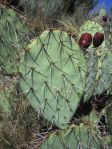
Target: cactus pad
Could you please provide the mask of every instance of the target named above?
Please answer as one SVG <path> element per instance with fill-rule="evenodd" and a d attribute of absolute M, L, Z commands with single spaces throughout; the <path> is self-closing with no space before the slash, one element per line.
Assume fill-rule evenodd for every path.
<path fill-rule="evenodd" d="M 73 125 L 69 127 L 71 128 L 64 130 L 60 130 L 52 133 L 48 135 L 48 138 L 46 139 L 45 140 L 40 147 L 40 149 L 59 149 L 57 148 L 62 149 L 90 149 L 88 148 L 95 149 L 104 149 L 105 147 L 103 140 L 98 134 L 97 131 L 95 132 L 96 129 L 93 129 L 93 127 L 81 124 L 80 126 L 75 126 Z"/>
<path fill-rule="evenodd" d="M 23 52 L 22 48 L 25 46 L 25 39 L 27 35 L 28 32 L 26 27 L 25 25 L 20 19 L 13 9 L 8 8 L 4 6 L 0 5 L 0 67 L 3 69 L 1 70 L 7 74 L 14 73 L 18 71 L 17 68 L 18 65 L 19 67 L 19 64 L 22 58 Z"/>
<path fill-rule="evenodd" d="M 103 59 L 102 56 L 99 60 L 99 67 L 101 70 L 99 77 L 99 79 L 97 81 L 97 86 L 95 90 L 95 93 L 93 94 L 100 94 L 105 91 L 111 88 L 112 82 L 112 52 L 108 51 L 104 51 L 106 52 L 103 52 Z"/>
<path fill-rule="evenodd" d="M 87 63 L 88 67 L 88 73 L 86 81 L 86 86 L 84 94 L 84 101 L 88 101 L 90 99 L 93 94 L 95 90 L 95 81 L 97 72 L 98 62 L 98 58 L 94 50 L 92 51 L 87 53 L 86 56 Z"/>
<path fill-rule="evenodd" d="M 20 81 L 21 88 L 28 98 L 32 106 L 46 119 L 61 128 L 65 128 L 69 122 L 71 118 L 75 112 L 80 101 L 85 87 L 85 81 L 87 70 L 86 61 L 84 56 L 79 47 L 72 37 L 65 32 L 64 31 L 56 30 L 47 30 L 42 33 L 38 38 L 34 39 L 30 45 L 28 45 L 28 50 L 26 51 L 24 61 L 22 65 L 21 63 L 20 71 L 22 74 Z"/>

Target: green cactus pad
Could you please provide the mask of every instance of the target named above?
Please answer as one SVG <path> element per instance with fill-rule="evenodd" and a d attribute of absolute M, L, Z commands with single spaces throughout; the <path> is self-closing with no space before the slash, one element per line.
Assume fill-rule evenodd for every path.
<path fill-rule="evenodd" d="M 104 51 L 106 52 L 103 52 L 103 54 L 99 59 L 99 66 L 98 66 L 100 70 L 97 71 L 100 71 L 99 78 L 97 79 L 97 83 L 95 91 L 95 93 L 93 94 L 97 95 L 95 94 L 100 94 L 105 91 L 109 89 L 110 87 L 111 89 L 112 83 L 112 52 L 108 51 Z"/>
<path fill-rule="evenodd" d="M 87 70 L 86 61 L 84 56 L 79 47 L 73 38 L 65 32 L 64 31 L 56 30 L 51 31 L 47 30 L 42 33 L 38 38 L 34 39 L 30 45 L 28 45 L 28 49 L 26 52 L 23 64 L 21 64 L 20 71 L 22 74 L 20 81 L 21 88 L 28 98 L 32 106 L 46 119 L 61 128 L 65 128 L 74 114 L 81 99 L 85 86 L 85 81 Z"/>
<path fill-rule="evenodd" d="M 82 34 L 88 32 L 86 33 L 90 33 L 94 38 L 95 33 L 98 32 L 104 33 L 104 31 L 102 27 L 97 23 L 93 21 L 85 21 L 83 25 L 80 27 L 79 34 L 79 39 Z M 105 46 L 105 41 L 103 41 L 103 42 L 100 47 L 100 48 L 104 48 Z M 93 48 L 93 44 L 91 44 L 89 48 L 89 49 Z"/>
<path fill-rule="evenodd" d="M 91 149 L 89 148 L 94 149 L 104 149 L 105 146 L 103 141 L 97 132 L 97 130 L 93 127 L 86 125 L 80 124 L 82 125 L 78 126 L 73 125 L 69 127 L 71 128 L 64 130 L 60 130 L 52 133 L 48 135 L 48 138 L 46 139 L 45 140 L 40 147 L 40 149 Z"/>
<path fill-rule="evenodd" d="M 14 10 L 11 9 L 4 6 L 0 5 L 0 67 L 3 69 L 1 70 L 7 74 L 9 74 L 14 73 L 18 71 L 17 67 L 18 67 L 24 53 L 23 47 L 25 47 L 25 43 L 26 43 L 25 39 L 28 33 L 27 27 L 25 25 L 20 19 L 17 14 L 16 14 Z"/>
<path fill-rule="evenodd" d="M 88 101 L 91 97 L 93 94 L 95 90 L 95 81 L 97 72 L 98 62 L 98 58 L 94 50 L 92 51 L 87 53 L 85 57 L 86 57 L 88 68 L 88 73 L 86 81 L 86 86 L 85 91 L 83 97 L 84 95 L 84 101 Z"/>

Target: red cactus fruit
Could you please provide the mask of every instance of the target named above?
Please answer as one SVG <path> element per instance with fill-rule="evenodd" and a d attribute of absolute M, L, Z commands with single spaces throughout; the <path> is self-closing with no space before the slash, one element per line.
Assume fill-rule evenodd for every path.
<path fill-rule="evenodd" d="M 103 43 L 104 39 L 104 34 L 99 32 L 96 32 L 95 36 L 94 34 L 93 43 L 94 47 L 98 47 Z"/>
<path fill-rule="evenodd" d="M 92 35 L 89 33 L 86 33 L 82 34 L 79 41 L 79 45 L 82 49 L 86 49 L 91 45 L 92 41 Z"/>
<path fill-rule="evenodd" d="M 103 18 L 102 18 L 104 22 L 107 22 L 108 18 L 107 16 L 103 16 Z"/>

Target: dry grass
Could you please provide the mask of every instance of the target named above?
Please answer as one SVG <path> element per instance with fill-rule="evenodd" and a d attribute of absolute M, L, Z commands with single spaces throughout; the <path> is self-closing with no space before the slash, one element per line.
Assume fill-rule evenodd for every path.
<path fill-rule="evenodd" d="M 15 110 L 14 109 L 11 115 L 6 114 L 2 112 L 0 114 L 0 148 L 3 149 L 29 149 L 27 148 L 31 147 L 31 142 L 32 142 L 34 138 L 33 134 L 40 131 L 40 120 L 37 116 L 37 113 L 30 107 L 26 101 L 27 100 L 23 100 L 16 103 Z"/>

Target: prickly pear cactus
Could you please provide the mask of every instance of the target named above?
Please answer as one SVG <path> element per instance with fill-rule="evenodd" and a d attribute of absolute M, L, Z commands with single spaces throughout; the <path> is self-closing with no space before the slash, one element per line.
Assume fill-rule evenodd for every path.
<path fill-rule="evenodd" d="M 98 53 L 95 49 L 94 47 L 93 49 L 93 44 L 91 44 L 89 48 L 86 50 L 88 51 L 86 55 L 85 53 L 85 55 L 87 62 L 88 73 L 86 81 L 86 86 L 84 96 L 84 101 L 86 101 L 90 99 L 90 98 L 93 94 L 95 90 L 96 74 L 97 76 L 98 66 Z M 86 21 L 81 27 L 79 33 L 79 37 L 84 33 L 88 32 L 89 33 L 94 37 L 95 33 L 98 32 L 104 33 L 104 31 L 102 27 L 97 23 L 92 21 Z M 105 43 L 104 41 L 101 46 L 98 49 L 102 50 L 102 47 L 104 47 Z"/>
<path fill-rule="evenodd" d="M 40 147 L 40 149 L 58 149 L 56 148 L 63 149 L 75 149 L 73 148 L 79 149 L 77 148 L 84 149 L 90 149 L 88 148 L 95 149 L 105 149 L 105 145 L 102 138 L 98 135 L 96 128 L 93 128 L 92 126 L 81 124 L 82 125 L 78 126 L 73 125 L 71 126 L 67 129 L 63 130 L 59 130 L 48 135 L 48 138 L 44 140 L 44 141 Z"/>
<path fill-rule="evenodd" d="M 107 45 L 105 45 L 105 41 L 104 40 L 100 47 L 96 48 L 92 48 L 92 46 L 90 46 L 87 54 L 86 54 L 88 67 L 88 75 L 86 83 L 86 87 L 84 96 L 84 100 L 87 101 L 93 95 L 100 94 L 107 90 L 111 87 L 112 81 L 112 69 L 111 65 L 112 61 L 112 52 L 110 51 L 106 48 L 103 48 Z M 94 22 L 88 21 L 81 27 L 79 35 L 80 35 L 85 32 L 89 32 L 90 33 L 94 36 L 95 33 L 98 32 L 104 33 L 104 31 L 102 27 L 96 23 Z M 88 56 L 89 54 L 89 58 Z"/>
<path fill-rule="evenodd" d="M 22 57 L 24 53 L 23 47 L 25 47 L 25 43 L 26 43 L 25 39 L 27 36 L 28 32 L 27 28 L 24 23 L 20 19 L 13 9 L 8 8 L 4 6 L 0 5 L 0 65 L 2 72 L 6 73 L 4 74 L 9 74 L 14 73 L 18 71 L 18 67 L 22 58 Z"/>
<path fill-rule="evenodd" d="M 30 45 L 28 45 L 28 48 L 25 54 L 24 61 L 21 65 L 20 70 L 18 71 L 20 71 L 22 75 L 20 81 L 21 88 L 28 98 L 32 106 L 46 119 L 61 128 L 66 128 L 71 118 L 75 112 L 80 101 L 85 87 L 85 81 L 87 70 L 86 61 L 84 56 L 82 52 L 77 44 L 72 37 L 65 32 L 64 31 L 56 30 L 47 30 L 42 33 L 38 38 L 34 39 Z"/>
<path fill-rule="evenodd" d="M 86 32 L 91 34 L 93 37 L 97 31 L 98 32 L 104 33 L 104 31 L 102 27 L 100 27 L 102 26 L 97 23 L 93 21 L 85 21 L 83 25 L 80 27 L 79 34 L 79 39 L 80 37 L 83 33 L 87 33 Z M 105 46 L 105 41 L 101 44 L 100 48 L 104 48 Z M 93 48 L 94 47 L 92 43 L 91 46 L 89 48 L 90 52 L 92 47 Z"/>

